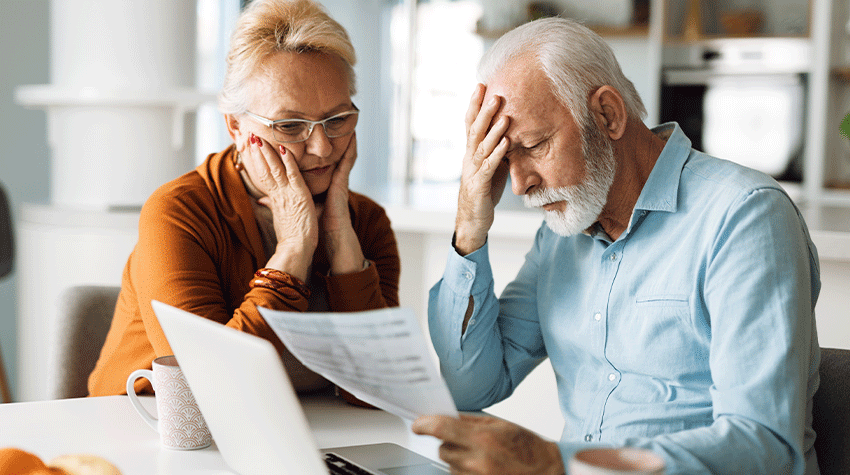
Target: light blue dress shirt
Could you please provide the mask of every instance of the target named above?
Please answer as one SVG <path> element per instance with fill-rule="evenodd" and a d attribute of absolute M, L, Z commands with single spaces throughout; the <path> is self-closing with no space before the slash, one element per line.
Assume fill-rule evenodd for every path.
<path fill-rule="evenodd" d="M 516 278 L 496 299 L 487 245 L 464 258 L 451 250 L 443 278 L 432 288 L 429 301 L 429 327 L 444 375 L 460 410 L 480 410 L 506 398 L 535 366 L 548 356 L 554 369 L 565 426 L 559 446 L 565 461 L 577 450 L 591 444 L 626 445 L 652 449 L 666 460 L 668 474 L 818 474 L 811 427 L 811 401 L 818 384 L 819 349 L 813 313 L 820 287 L 818 256 L 798 209 L 775 181 L 761 173 L 695 151 L 677 124 L 665 124 L 652 131 L 668 140 L 636 204 L 627 230 L 613 243 L 604 232 L 562 238 L 542 224 Z M 474 311 L 465 334 L 461 330 L 470 295 L 474 297 Z"/>

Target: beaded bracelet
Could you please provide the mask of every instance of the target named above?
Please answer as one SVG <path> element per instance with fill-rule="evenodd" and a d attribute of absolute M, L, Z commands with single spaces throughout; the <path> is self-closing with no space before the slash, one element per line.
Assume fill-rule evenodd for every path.
<path fill-rule="evenodd" d="M 251 288 L 258 287 L 268 288 L 291 298 L 297 298 L 291 293 L 296 292 L 305 298 L 309 299 L 311 292 L 304 282 L 290 274 L 274 269 L 264 268 L 257 271 L 250 284 Z"/>

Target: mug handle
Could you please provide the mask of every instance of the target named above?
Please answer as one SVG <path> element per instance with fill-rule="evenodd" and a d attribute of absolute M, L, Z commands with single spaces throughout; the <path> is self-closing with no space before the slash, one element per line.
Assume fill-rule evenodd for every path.
<path fill-rule="evenodd" d="M 140 415 L 154 430 L 158 432 L 158 419 L 152 416 L 141 404 L 135 391 L 134 384 L 137 379 L 142 378 L 148 379 L 153 384 L 154 379 L 152 370 L 140 369 L 133 372 L 128 378 L 126 385 L 126 390 L 131 403 L 136 410 Z"/>

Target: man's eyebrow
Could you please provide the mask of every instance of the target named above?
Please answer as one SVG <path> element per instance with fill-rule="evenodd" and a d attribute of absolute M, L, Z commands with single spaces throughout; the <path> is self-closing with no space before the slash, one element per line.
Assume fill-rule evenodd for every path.
<path fill-rule="evenodd" d="M 534 130 L 521 133 L 518 137 L 510 140 L 510 144 L 507 150 L 509 152 L 518 148 L 527 149 L 531 147 L 524 145 L 522 144 L 530 142 L 535 144 L 547 138 L 546 133 L 542 130 Z"/>
<path fill-rule="evenodd" d="M 508 153 L 513 152 L 519 150 L 527 150 L 529 147 L 526 146 L 521 143 L 521 140 L 511 140 L 508 148 L 505 153 Z"/>

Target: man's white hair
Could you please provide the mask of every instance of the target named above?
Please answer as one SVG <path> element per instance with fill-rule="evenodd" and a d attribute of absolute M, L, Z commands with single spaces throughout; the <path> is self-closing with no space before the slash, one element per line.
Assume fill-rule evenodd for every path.
<path fill-rule="evenodd" d="M 480 61 L 479 80 L 487 86 L 497 74 L 513 60 L 525 55 L 535 59 L 552 85 L 552 91 L 570 112 L 577 124 L 587 126 L 581 122 L 589 117 L 587 101 L 590 95 L 601 86 L 608 85 L 617 89 L 623 98 L 629 117 L 643 119 L 646 115 L 646 110 L 640 97 L 631 81 L 625 77 L 611 49 L 601 37 L 576 21 L 563 18 L 547 18 L 526 23 L 510 31 L 497 40 Z"/>

